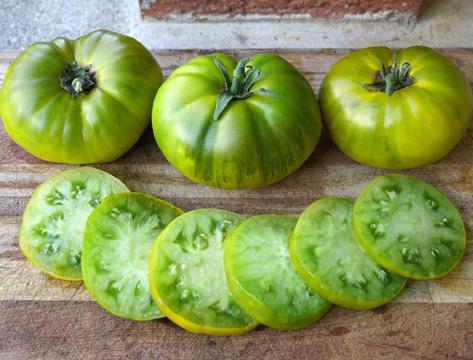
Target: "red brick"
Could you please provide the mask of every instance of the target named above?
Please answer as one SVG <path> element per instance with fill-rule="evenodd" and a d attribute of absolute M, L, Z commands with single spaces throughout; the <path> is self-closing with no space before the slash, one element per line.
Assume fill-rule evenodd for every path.
<path fill-rule="evenodd" d="M 201 0 L 197 1 L 181 0 L 140 0 L 143 17 L 151 17 L 162 20 L 175 16 L 191 14 L 196 20 L 204 20 L 208 17 L 218 15 L 230 18 L 237 16 L 256 15 L 270 15 L 274 16 L 295 15 L 308 15 L 313 18 L 331 18 L 357 14 L 376 13 L 387 11 L 394 11 L 418 17 L 423 0 L 219 0 Z"/>

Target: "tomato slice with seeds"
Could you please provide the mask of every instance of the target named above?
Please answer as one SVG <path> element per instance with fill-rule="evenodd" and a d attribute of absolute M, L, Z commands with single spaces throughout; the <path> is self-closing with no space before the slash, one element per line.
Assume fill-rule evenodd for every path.
<path fill-rule="evenodd" d="M 348 200 L 332 197 L 316 201 L 303 212 L 298 221 L 290 241 L 289 252 L 293 263 L 296 269 L 312 289 L 331 302 L 343 307 L 360 310 L 374 308 L 387 302 L 396 296 L 403 288 L 406 283 L 406 279 L 388 271 L 364 253 L 359 246 L 352 231 L 352 213 L 353 203 Z"/>
<path fill-rule="evenodd" d="M 230 291 L 243 309 L 259 322 L 271 327 L 281 329 L 296 329 L 305 327 L 314 323 L 330 310 L 331 304 L 312 291 L 294 269 L 290 261 L 288 251 L 288 240 L 296 224 L 297 219 L 292 217 L 275 215 L 262 215 L 249 218 L 237 227 L 229 236 L 225 250 L 225 267 Z"/>
<path fill-rule="evenodd" d="M 90 167 L 81 167 L 62 172 L 46 181 L 35 189 L 25 209 L 19 235 L 19 241 L 20 249 L 34 266 L 54 277 L 67 280 L 82 280 L 81 265 L 82 240 L 86 222 L 89 215 L 96 206 L 107 196 L 114 193 L 129 191 L 127 187 L 118 179 L 103 171 Z"/>
<path fill-rule="evenodd" d="M 115 315 L 136 320 L 147 320 L 159 318 L 164 316 L 151 297 L 149 289 L 148 264 L 152 245 L 155 239 L 172 220 L 182 214 L 182 210 L 164 201 L 142 193 L 120 193 L 109 196 L 90 214 L 84 234 L 82 264 L 84 283 L 91 296 L 103 307 Z"/>
<path fill-rule="evenodd" d="M 432 186 L 411 176 L 395 175 L 384 175 L 371 180 L 364 188 L 355 203 L 353 215 L 353 226 L 355 234 L 362 248 L 373 258 L 388 269 L 405 277 L 416 279 L 433 279 L 444 275 L 453 270 L 460 261 L 465 251 L 466 234 L 464 224 L 458 211 L 445 195 Z"/>
<path fill-rule="evenodd" d="M 241 216 L 228 211 L 213 209 L 199 209 L 187 213 L 177 218 L 158 236 L 153 247 L 150 259 L 150 287 L 153 298 L 166 316 L 178 325 L 189 331 L 214 335 L 240 335 L 251 331 L 258 324 L 242 310 L 228 290 L 224 268 L 223 252 L 226 235 L 236 227 L 242 220 Z"/>

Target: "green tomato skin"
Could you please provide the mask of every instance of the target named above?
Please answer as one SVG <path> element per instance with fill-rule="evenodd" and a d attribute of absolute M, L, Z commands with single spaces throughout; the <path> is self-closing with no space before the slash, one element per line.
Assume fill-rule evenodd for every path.
<path fill-rule="evenodd" d="M 252 92 L 262 88 L 265 92 L 256 92 L 245 99 L 232 101 L 218 120 L 212 120 L 217 98 L 224 85 L 224 79 L 213 60 L 214 55 L 224 65 L 231 77 L 236 64 L 234 57 L 222 54 L 212 54 L 207 56 L 197 57 L 174 71 L 159 90 L 154 101 L 152 121 L 156 141 L 167 160 L 192 181 L 209 186 L 231 189 L 261 187 L 278 181 L 295 171 L 311 154 L 319 140 L 321 129 L 320 113 L 317 101 L 310 85 L 294 67 L 282 58 L 271 54 L 259 54 L 252 57 L 247 65 L 261 70 L 261 77 L 251 87 Z"/>
<path fill-rule="evenodd" d="M 374 167 L 389 169 L 405 169 L 419 167 L 436 161 L 445 156 L 460 140 L 468 127 L 473 114 L 473 98 L 471 88 L 465 76 L 452 61 L 429 48 L 420 46 L 414 46 L 396 52 L 398 64 L 410 63 L 409 75 L 414 79 L 413 84 L 400 90 L 395 90 L 389 98 L 384 91 L 370 92 L 363 84 L 372 83 L 383 62 L 387 67 L 394 63 L 394 52 L 386 47 L 375 47 L 358 50 L 341 59 L 332 67 L 323 80 L 320 90 L 319 98 L 323 120 L 332 139 L 343 152 L 357 162 Z"/>
<path fill-rule="evenodd" d="M 145 47 L 133 38 L 104 30 L 97 30 L 81 37 L 74 41 L 61 37 L 48 42 L 35 43 L 24 50 L 7 69 L 0 95 L 0 110 L 6 130 L 10 136 L 16 143 L 35 156 L 46 161 L 76 164 L 109 162 L 119 157 L 133 146 L 149 123 L 151 115 L 152 102 L 158 88 L 162 82 L 161 69 L 152 55 Z M 59 77 L 64 71 L 66 62 L 70 63 L 75 60 L 79 65 L 90 66 L 96 72 L 97 86 L 87 93 L 81 92 L 75 98 L 61 87 Z"/>

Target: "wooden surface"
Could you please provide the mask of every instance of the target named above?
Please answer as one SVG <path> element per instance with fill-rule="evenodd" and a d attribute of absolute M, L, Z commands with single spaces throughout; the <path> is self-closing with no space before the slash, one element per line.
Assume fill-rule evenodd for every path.
<path fill-rule="evenodd" d="M 460 266 L 449 275 L 437 281 L 409 282 L 405 291 L 392 303 L 372 311 L 358 312 L 335 308 L 317 324 L 305 330 L 290 332 L 277 331 L 263 327 L 244 337 L 221 338 L 187 333 L 166 320 L 143 322 L 134 322 L 114 317 L 92 302 L 81 283 L 60 281 L 44 275 L 29 264 L 20 252 L 17 241 L 18 228 L 23 210 L 33 189 L 52 175 L 71 166 L 43 162 L 26 153 L 10 140 L 1 125 L 0 132 L 0 359 L 124 358 L 197 359 L 323 359 L 331 358 L 364 359 L 386 358 L 391 359 L 473 359 L 473 259 L 472 240 L 473 218 L 473 126 L 469 129 L 462 141 L 448 156 L 436 164 L 405 172 L 419 177 L 435 185 L 457 205 L 466 224 L 468 241 L 466 254 Z M 279 183 L 259 190 L 227 191 L 204 187 L 191 183 L 170 166 L 156 147 L 149 128 L 136 146 L 116 162 L 97 166 L 123 180 L 131 190 L 146 192 L 169 201 L 186 210 L 202 207 L 217 207 L 248 215 L 265 213 L 298 214 L 314 200 L 330 195 L 355 198 L 363 184 L 383 171 L 356 164 L 339 151 L 327 138 L 323 137 L 315 152 L 296 173 Z M 346 54 L 346 50 L 276 51 L 300 68 L 317 91 L 323 75 L 337 59 Z M 203 52 L 194 51 L 156 52 L 157 58 L 166 75 L 174 68 Z M 440 50 L 456 62 L 473 82 L 473 50 L 446 50 Z M 14 52 L 0 52 L 0 80 L 9 63 L 18 53 Z M 255 51 L 239 51 L 233 54 L 239 57 L 250 55 Z"/>

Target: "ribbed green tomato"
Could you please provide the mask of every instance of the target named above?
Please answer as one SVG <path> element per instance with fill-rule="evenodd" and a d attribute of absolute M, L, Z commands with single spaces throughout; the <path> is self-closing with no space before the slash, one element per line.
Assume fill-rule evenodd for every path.
<path fill-rule="evenodd" d="M 150 52 L 141 44 L 133 38 L 104 30 L 97 30 L 74 40 L 59 37 L 49 42 L 35 43 L 24 50 L 7 69 L 0 95 L 0 110 L 6 130 L 16 143 L 38 158 L 49 161 L 77 164 L 107 162 L 116 159 L 128 150 L 138 139 L 150 121 L 153 98 L 162 81 L 162 74 L 159 66 Z"/>
<path fill-rule="evenodd" d="M 332 139 L 343 152 L 356 161 L 371 166 L 389 169 L 402 169 L 418 167 L 437 161 L 448 153 L 459 142 L 466 130 L 473 115 L 473 98 L 470 86 L 466 78 L 453 62 L 428 47 L 414 46 L 395 52 L 385 47 L 373 47 L 356 51 L 343 58 L 332 67 L 322 82 L 319 98 L 323 118 Z"/>
<path fill-rule="evenodd" d="M 315 96 L 310 85 L 297 69 L 279 56 L 270 54 L 259 54 L 238 62 L 230 56 L 222 54 L 214 54 L 195 58 L 174 71 L 159 90 L 154 102 L 152 122 L 156 141 L 168 161 L 191 180 L 202 184 L 223 188 L 256 188 L 276 182 L 295 171 L 311 154 L 319 139 L 321 128 L 320 112 Z"/>

